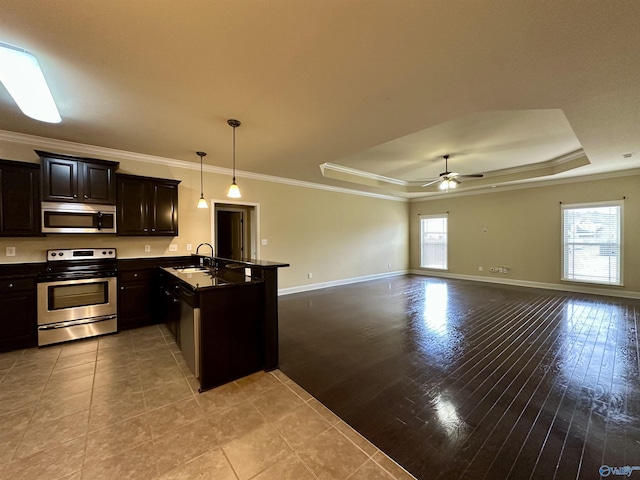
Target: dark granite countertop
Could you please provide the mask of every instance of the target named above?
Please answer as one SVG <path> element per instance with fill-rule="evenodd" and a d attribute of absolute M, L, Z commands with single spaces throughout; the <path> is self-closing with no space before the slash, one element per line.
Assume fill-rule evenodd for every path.
<path fill-rule="evenodd" d="M 265 260 L 260 260 L 247 258 L 237 259 L 229 259 L 221 257 L 211 257 L 200 255 L 193 254 L 193 256 L 196 256 L 204 258 L 212 258 L 216 262 L 226 265 L 227 268 L 233 268 L 234 264 L 240 267 L 249 267 L 272 268 L 289 267 L 291 264 L 280 262 L 271 261 Z"/>
<path fill-rule="evenodd" d="M 244 273 L 246 272 L 231 271 L 224 269 L 217 269 L 213 267 L 204 267 L 191 266 L 187 267 L 160 267 L 166 272 L 174 276 L 195 290 L 199 290 L 213 288 L 224 288 L 263 282 L 262 278 L 253 277 Z"/>

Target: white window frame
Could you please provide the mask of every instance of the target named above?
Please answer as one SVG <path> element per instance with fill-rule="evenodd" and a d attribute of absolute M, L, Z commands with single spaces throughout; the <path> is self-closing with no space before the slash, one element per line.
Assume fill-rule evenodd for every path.
<path fill-rule="evenodd" d="M 424 269 L 443 270 L 448 270 L 448 215 L 446 212 L 445 214 L 419 215 L 420 225 L 420 267 Z M 429 265 L 425 256 L 425 230 L 424 230 L 426 223 L 422 221 L 430 219 L 445 219 L 444 246 L 444 265 L 439 266 L 434 264 Z M 431 242 L 432 245 L 437 245 L 437 242 Z"/>
<path fill-rule="evenodd" d="M 590 203 L 570 204 L 561 204 L 561 280 L 566 282 L 587 283 L 610 286 L 623 286 L 624 244 L 624 201 L 619 201 L 595 202 Z M 565 274 L 568 270 L 567 265 L 568 259 L 565 254 L 567 251 L 566 245 L 570 243 L 566 237 L 565 220 L 565 210 L 572 210 L 587 209 L 597 207 L 619 207 L 618 244 L 618 249 L 619 253 L 618 258 L 619 263 L 618 268 L 618 278 L 613 281 L 603 281 L 581 278 L 576 278 L 575 274 L 571 276 Z M 600 245 L 598 242 L 593 244 Z"/>

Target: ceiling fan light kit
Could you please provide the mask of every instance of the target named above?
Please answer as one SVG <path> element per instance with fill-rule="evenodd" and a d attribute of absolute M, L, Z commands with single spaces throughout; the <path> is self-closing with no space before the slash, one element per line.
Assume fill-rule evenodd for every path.
<path fill-rule="evenodd" d="M 445 172 L 440 173 L 439 177 L 427 183 L 422 185 L 422 187 L 427 187 L 437 183 L 439 183 L 438 188 L 443 191 L 447 191 L 450 189 L 456 188 L 456 186 L 462 182 L 458 178 L 479 178 L 483 177 L 483 174 L 461 175 L 456 172 L 450 172 L 448 169 L 448 160 L 450 156 L 448 154 L 443 156 L 445 163 Z"/>

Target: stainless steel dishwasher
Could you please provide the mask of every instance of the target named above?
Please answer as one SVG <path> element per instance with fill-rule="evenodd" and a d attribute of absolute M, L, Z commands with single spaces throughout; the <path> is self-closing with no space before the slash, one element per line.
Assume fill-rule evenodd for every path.
<path fill-rule="evenodd" d="M 189 368 L 196 378 L 200 378 L 200 318 L 199 295 L 181 284 L 178 290 L 180 302 L 179 333 L 179 346 L 186 363 Z"/>

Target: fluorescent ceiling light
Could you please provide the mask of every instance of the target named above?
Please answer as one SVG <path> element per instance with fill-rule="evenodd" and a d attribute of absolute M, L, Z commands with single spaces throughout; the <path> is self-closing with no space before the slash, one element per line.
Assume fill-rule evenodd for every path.
<path fill-rule="evenodd" d="M 5 43 L 0 42 L 0 80 L 23 113 L 32 118 L 43 122 L 56 123 L 61 122 L 61 118 L 38 62 L 34 56 L 25 50 Z"/>

